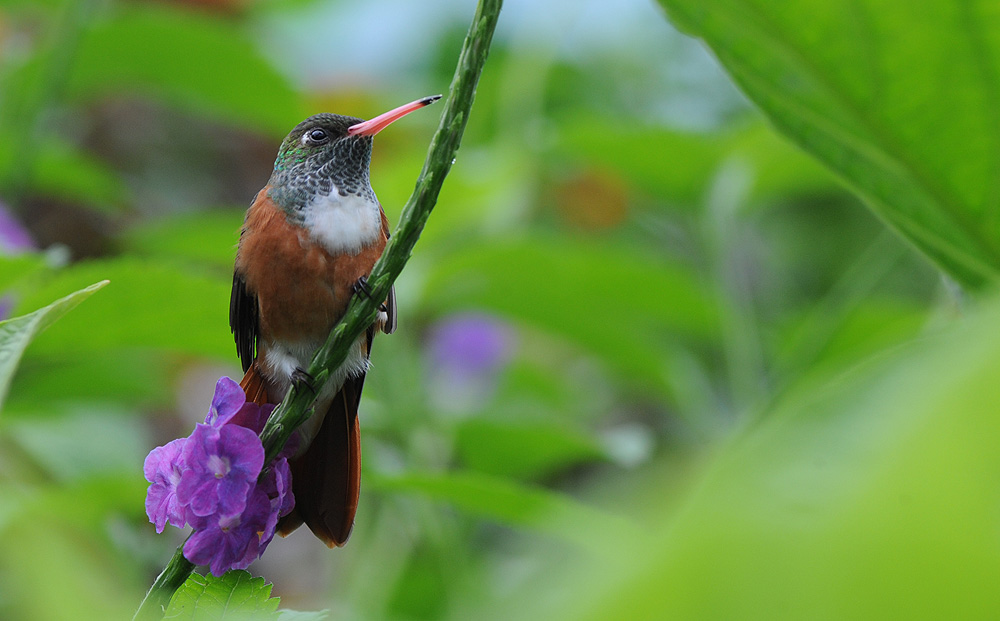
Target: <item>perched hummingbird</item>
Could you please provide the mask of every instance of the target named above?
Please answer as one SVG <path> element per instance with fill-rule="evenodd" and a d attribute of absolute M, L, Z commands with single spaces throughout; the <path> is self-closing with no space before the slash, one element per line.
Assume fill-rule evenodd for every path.
<path fill-rule="evenodd" d="M 300 445 L 291 463 L 296 508 L 277 525 L 283 536 L 304 523 L 330 547 L 344 545 L 352 530 L 360 489 L 360 445 L 358 407 L 375 329 L 391 334 L 397 324 L 394 291 L 382 305 L 377 321 L 359 338 L 346 359 L 323 387 L 314 387 L 306 371 L 311 359 L 345 311 L 351 294 L 367 291 L 365 280 L 387 243 L 389 224 L 369 182 L 369 169 L 373 136 L 394 121 L 441 98 L 433 95 L 407 104 L 368 121 L 334 114 L 317 114 L 300 123 L 283 139 L 268 184 L 257 194 L 245 217 L 236 257 L 230 308 L 230 324 L 245 374 L 241 384 L 249 399 L 259 404 L 280 402 L 294 382 L 304 382 L 318 393 L 315 413 L 299 428 Z"/>

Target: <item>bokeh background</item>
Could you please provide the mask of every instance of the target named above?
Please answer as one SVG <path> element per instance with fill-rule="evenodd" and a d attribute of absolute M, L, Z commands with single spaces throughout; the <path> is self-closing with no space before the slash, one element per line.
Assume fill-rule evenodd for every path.
<path fill-rule="evenodd" d="M 1000 492 L 996 451 L 1000 356 L 995 305 L 982 304 L 870 211 L 847 187 L 860 185 L 840 168 L 840 178 L 780 134 L 740 92 L 704 44 L 675 30 L 661 6 L 647 0 L 507 0 L 460 154 L 422 237 L 398 283 L 400 330 L 377 341 L 362 403 L 364 475 L 358 521 L 348 547 L 330 552 L 303 529 L 275 543 L 250 570 L 271 580 L 284 608 L 330 611 L 335 619 L 544 618 L 781 618 L 987 617 L 1000 613 Z M 101 279 L 111 282 L 45 331 L 27 348 L 0 414 L 0 619 L 128 618 L 184 534 L 174 529 L 158 537 L 144 515 L 143 457 L 202 420 L 218 376 L 241 377 L 227 316 L 232 264 L 243 211 L 268 178 L 279 141 L 302 118 L 323 110 L 367 118 L 418 97 L 446 91 L 475 3 L 456 0 L 204 0 L 198 1 L 0 0 L 0 305 L 4 317 L 23 315 Z M 432 106 L 394 125 L 375 140 L 372 184 L 393 223 L 412 188 L 440 112 Z M 944 36 L 976 39 L 984 75 L 967 92 L 961 57 L 945 89 L 960 105 L 903 99 L 931 125 L 975 111 L 995 120 L 997 27 L 981 20 Z M 902 82 L 937 78 L 902 54 L 899 62 L 844 67 L 892 92 Z M 918 52 L 929 33 L 868 15 L 849 18 L 884 28 L 859 42 L 877 59 L 881 40 Z M 941 157 L 978 160 L 993 181 L 1000 124 L 987 122 L 977 141 L 949 145 Z M 817 0 L 781 9 L 808 22 L 839 3 Z M 995 208 L 990 189 L 956 173 L 954 183 L 983 190 L 982 210 Z M 914 165 L 919 173 L 937 172 L 933 156 Z M 889 122 L 872 130 L 893 138 Z"/>

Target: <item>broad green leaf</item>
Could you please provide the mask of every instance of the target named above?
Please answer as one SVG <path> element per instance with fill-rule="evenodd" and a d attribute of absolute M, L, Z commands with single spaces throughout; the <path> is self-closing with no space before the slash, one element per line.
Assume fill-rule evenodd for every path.
<path fill-rule="evenodd" d="M 5 400 L 10 384 L 24 351 L 36 336 L 98 290 L 106 285 L 109 281 L 102 281 L 77 291 L 27 315 L 0 322 L 0 406 Z"/>
<path fill-rule="evenodd" d="M 57 485 L 40 485 L 36 487 L 29 487 L 30 493 L 13 497 L 18 501 L 13 510 L 3 512 L 0 522 L 0 530 L 16 523 L 43 520 L 56 524 L 62 523 L 61 530 L 78 529 L 91 532 L 91 536 L 102 534 L 111 514 L 143 516 L 140 521 L 144 522 L 143 501 L 148 484 L 142 477 L 141 459 L 127 471 L 120 471 L 114 474 L 103 474 L 80 479 L 68 477 Z M 10 462 L 18 460 L 13 453 Z"/>
<path fill-rule="evenodd" d="M 250 573 L 244 570 L 227 571 L 222 577 L 193 573 L 177 591 L 173 596 L 164 614 L 164 619 L 211 619 L 216 620 L 273 619 L 280 600 L 270 597 L 272 586 L 261 577 L 252 577 Z"/>
<path fill-rule="evenodd" d="M 225 360 L 232 358 L 233 347 L 228 324 L 228 308 L 232 276 L 214 275 L 197 269 L 180 267 L 172 262 L 123 258 L 78 263 L 64 269 L 21 302 L 21 306 L 29 306 L 37 301 L 77 287 L 81 283 L 104 277 L 112 282 L 112 287 L 90 308 L 83 308 L 80 316 L 67 318 L 65 325 L 58 325 L 37 342 L 33 351 L 45 355 L 88 355 L 95 351 L 107 351 L 122 347 L 158 348 L 176 352 L 212 356 Z"/>
<path fill-rule="evenodd" d="M 450 254 L 436 262 L 425 292 L 427 303 L 445 310 L 468 310 L 484 308 L 570 340 L 601 357 L 620 372 L 648 381 L 647 385 L 663 386 L 665 361 L 655 344 L 678 338 L 704 340 L 714 336 L 718 326 L 716 309 L 705 289 L 691 271 L 653 254 L 591 241 L 537 236 L 524 238 L 491 240 Z"/>
<path fill-rule="evenodd" d="M 997 279 L 1000 261 L 1000 125 L 996 112 L 1000 102 L 998 63 L 1000 59 L 1000 14 L 991 2 L 934 0 L 917 3 L 860 0 L 847 6 L 838 0 L 771 2 L 756 0 L 659 0 L 675 23 L 706 42 L 741 88 L 761 108 L 776 128 L 833 170 L 864 197 L 874 211 L 960 281 L 974 287 Z"/>
<path fill-rule="evenodd" d="M 617 618 L 623 609 L 634 619 L 771 619 L 777 616 L 791 619 L 990 618 L 1000 607 L 996 578 L 1000 573 L 1000 539 L 996 536 L 1000 509 L 1000 451 L 1000 380 L 1000 305 L 997 300 L 947 330 L 822 382 L 814 380 L 791 391 L 755 424 L 747 425 L 716 451 L 672 512 L 663 490 L 667 476 L 657 474 L 637 501 L 660 515 L 658 534 L 650 536 L 622 533 L 586 568 L 538 585 L 553 608 L 519 616 L 526 619 L 544 618 L 595 619 Z"/>
<path fill-rule="evenodd" d="M 121 207 L 128 195 L 123 181 L 110 166 L 92 156 L 58 140 L 48 138 L 35 146 L 36 151 L 32 171 L 33 175 L 29 182 L 32 192 L 39 195 L 58 198 L 76 205 L 104 210 L 111 210 Z M 16 147 L 10 135 L 2 135 L 0 139 L 0 162 L 16 165 L 19 159 L 14 151 Z"/>
<path fill-rule="evenodd" d="M 543 477 L 564 468 L 584 462 L 607 459 L 605 453 L 597 442 L 583 433 L 570 429 L 565 426 L 538 420 L 514 421 L 499 421 L 477 418 L 461 421 L 456 427 L 455 447 L 462 461 L 471 469 L 491 475 L 525 479 Z"/>
<path fill-rule="evenodd" d="M 851 365 L 881 351 L 886 351 L 915 337 L 928 322 L 927 309 L 907 304 L 897 300 L 884 299 L 855 305 L 834 315 L 811 314 L 796 317 L 790 323 L 779 345 L 776 357 L 777 376 L 793 376 L 807 370 L 815 374 L 819 367 L 829 368 L 838 364 Z"/>
<path fill-rule="evenodd" d="M 184 361 L 183 355 L 170 356 L 161 350 L 121 348 L 61 356 L 57 351 L 36 355 L 32 352 L 22 362 L 5 404 L 5 412 L 11 418 L 53 416 L 74 408 L 85 401 L 137 410 L 148 406 L 166 407 L 174 402 L 171 383 L 164 380 L 173 376 Z"/>
<path fill-rule="evenodd" d="M 655 196 L 686 206 L 699 204 L 722 163 L 735 158 L 752 168 L 755 195 L 767 195 L 825 191 L 833 185 L 831 175 L 768 128 L 756 123 L 725 133 L 704 133 L 684 132 L 655 127 L 626 128 L 607 124 L 596 118 L 584 117 L 566 123 L 559 146 L 561 156 L 587 166 L 597 165 L 612 168 L 641 189 Z"/>
<path fill-rule="evenodd" d="M 127 517 L 140 521 L 145 484 L 138 463 L 123 476 L 93 478 L 57 485 L 35 485 L 21 477 L 13 486 L 20 494 L 7 489 L 0 496 L 4 506 L 0 516 L 0 537 L 4 542 L 0 554 L 0 571 L 5 575 L 3 604 L 4 618 L 18 619 L 84 620 L 95 619 L 128 618 L 134 613 L 136 595 L 149 585 L 136 554 L 123 554 L 120 548 L 128 534 Z M 18 472 L 21 454 L 4 446 L 5 470 L 8 474 Z"/>
<path fill-rule="evenodd" d="M 503 524 L 536 530 L 589 545 L 593 543 L 594 534 L 610 528 L 628 528 L 632 525 L 626 520 L 580 503 L 565 495 L 538 487 L 531 487 L 502 478 L 474 472 L 422 473 L 411 472 L 399 475 L 369 475 L 365 483 L 374 490 L 417 493 L 429 498 L 448 502 L 470 514 L 497 521 Z"/>
<path fill-rule="evenodd" d="M 3 603 L 4 617 L 8 619 L 44 619 L 54 621 L 79 621 L 115 619 L 130 619 L 135 610 L 137 596 L 147 586 L 145 572 L 134 559 L 116 553 L 107 537 L 94 537 L 108 528 L 108 516 L 105 512 L 98 523 L 84 527 L 69 517 L 80 508 L 89 509 L 89 501 L 85 498 L 77 498 L 84 505 L 61 505 L 57 510 L 63 513 L 37 513 L 14 521 L 4 527 L 1 534 L 4 543 L 0 552 L 0 569 L 4 576 Z"/>
<path fill-rule="evenodd" d="M 127 198 L 127 190 L 122 178 L 108 165 L 92 156 L 63 145 L 47 144 L 40 148 L 33 172 L 32 187 L 37 192 L 85 206 L 111 211 L 121 207 Z M 0 162 L 4 156 L 0 153 Z"/>
<path fill-rule="evenodd" d="M 299 99 L 285 78 L 262 57 L 252 39 L 239 26 L 224 20 L 210 17 L 208 13 L 184 10 L 174 6 L 145 4 L 119 7 L 112 18 L 98 23 L 84 33 L 66 85 L 70 98 L 85 100 L 116 94 L 143 94 L 235 125 L 249 124 L 253 127 L 281 136 L 305 116 Z"/>
<path fill-rule="evenodd" d="M 18 255 L 8 256 L 0 256 L 0 293 L 4 293 L 15 284 L 36 274 L 45 267 L 45 255 L 34 253 L 23 253 Z"/>
<path fill-rule="evenodd" d="M 41 419 L 27 419 L 14 421 L 4 428 L 4 434 L 38 465 L 43 467 L 51 479 L 63 481 L 77 480 L 103 474 L 134 471 L 143 461 L 151 446 L 145 428 L 140 421 L 121 412 L 110 411 L 106 406 L 89 411 L 82 407 L 73 413 L 63 416 Z M 112 445 L 115 450 L 107 450 Z"/>
<path fill-rule="evenodd" d="M 178 215 L 167 218 L 148 221 L 127 232 L 122 239 L 126 248 L 140 255 L 186 259 L 231 270 L 235 260 L 235 253 L 243 218 L 243 209 L 223 209 Z"/>

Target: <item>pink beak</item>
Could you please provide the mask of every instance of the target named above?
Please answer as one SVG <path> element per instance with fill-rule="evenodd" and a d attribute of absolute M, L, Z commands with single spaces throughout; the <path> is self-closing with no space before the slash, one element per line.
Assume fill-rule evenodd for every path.
<path fill-rule="evenodd" d="M 356 124 L 348 128 L 347 135 L 373 136 L 395 121 L 411 112 L 424 107 L 440 99 L 442 95 L 435 95 L 420 99 L 396 108 L 380 115 L 370 120 Z"/>

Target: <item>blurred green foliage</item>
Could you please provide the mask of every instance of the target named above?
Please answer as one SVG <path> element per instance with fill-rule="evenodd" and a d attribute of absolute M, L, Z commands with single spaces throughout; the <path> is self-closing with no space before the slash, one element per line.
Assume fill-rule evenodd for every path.
<path fill-rule="evenodd" d="M 365 478 L 357 525 L 348 547 L 330 552 L 303 532 L 275 542 L 252 571 L 266 576 L 286 607 L 330 610 L 332 618 L 982 618 L 996 615 L 1000 512 L 996 414 L 1000 308 L 986 299 L 998 266 L 1000 129 L 996 115 L 1000 17 L 984 3 L 760 2 L 661 0 L 675 24 L 703 39 L 751 103 L 743 99 L 696 43 L 674 32 L 652 4 L 595 2 L 529 11 L 509 2 L 459 156 L 423 237 L 398 284 L 401 330 L 377 341 L 362 407 Z M 179 532 L 156 537 L 144 514 L 141 463 L 147 450 L 186 433 L 204 415 L 216 378 L 240 373 L 226 320 L 231 268 L 244 208 L 266 180 L 281 135 L 308 113 L 332 111 L 367 117 L 447 86 L 471 5 L 441 3 L 442 14 L 415 24 L 406 3 L 320 1 L 104 2 L 0 1 L 0 205 L 28 230 L 37 248 L 0 256 L 0 291 L 15 320 L 0 327 L 0 382 L 7 382 L 21 352 L 6 335 L 30 338 L 0 415 L 0 613 L 2 619 L 127 618 L 179 540 Z M 372 182 L 393 222 L 411 189 L 435 121 L 433 108 L 378 136 Z M 454 375 L 437 353 L 441 328 L 471 312 L 502 325 L 509 353 L 496 365 L 471 376 Z M 29 314 L 105 278 L 110 284 L 38 334 L 59 310 Z M 365 29 L 367 50 L 351 49 L 352 29 Z M 406 48 L 410 30 L 420 30 L 424 49 Z"/>

